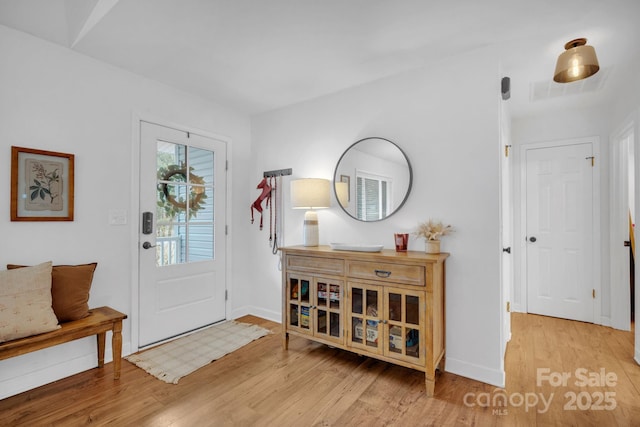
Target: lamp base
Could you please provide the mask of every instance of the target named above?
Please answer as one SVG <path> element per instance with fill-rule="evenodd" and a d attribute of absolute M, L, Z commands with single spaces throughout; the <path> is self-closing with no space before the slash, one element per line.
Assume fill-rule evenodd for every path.
<path fill-rule="evenodd" d="M 317 212 L 311 210 L 305 212 L 304 222 L 303 227 L 303 246 L 318 246 L 319 242 L 319 232 Z"/>

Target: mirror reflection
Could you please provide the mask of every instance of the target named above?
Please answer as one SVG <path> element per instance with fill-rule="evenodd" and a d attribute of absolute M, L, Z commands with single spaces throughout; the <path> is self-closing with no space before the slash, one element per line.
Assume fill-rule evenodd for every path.
<path fill-rule="evenodd" d="M 386 218 L 396 212 L 405 202 L 409 194 L 412 184 L 412 170 L 408 159 L 403 151 L 394 143 L 386 139 L 377 137 L 370 137 L 358 141 L 349 147 L 340 158 L 337 164 L 334 175 L 334 191 L 339 205 L 352 217 L 361 221 L 378 221 Z"/>

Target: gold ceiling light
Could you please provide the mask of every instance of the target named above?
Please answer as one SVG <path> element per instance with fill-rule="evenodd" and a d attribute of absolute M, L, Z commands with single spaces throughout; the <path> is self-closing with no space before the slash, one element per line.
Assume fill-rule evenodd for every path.
<path fill-rule="evenodd" d="M 568 83 L 586 78 L 598 72 L 599 66 L 594 47 L 586 45 L 587 38 L 579 38 L 570 41 L 565 44 L 565 51 L 558 57 L 553 80 L 559 83 Z"/>

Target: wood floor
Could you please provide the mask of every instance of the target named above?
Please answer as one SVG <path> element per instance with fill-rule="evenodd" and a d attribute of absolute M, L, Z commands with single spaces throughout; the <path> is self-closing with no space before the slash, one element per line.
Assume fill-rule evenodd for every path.
<path fill-rule="evenodd" d="M 337 350 L 296 337 L 291 338 L 289 352 L 282 351 L 278 324 L 250 316 L 239 320 L 265 326 L 276 333 L 260 339 L 180 380 L 178 385 L 165 384 L 126 361 L 122 365 L 122 378 L 117 382 L 113 380 L 110 363 L 104 370 L 94 369 L 0 401 L 0 426 L 75 426 L 90 425 L 143 426 L 464 426 L 640 426 L 640 367 L 633 360 L 633 339 L 631 333 L 594 325 L 533 315 L 512 314 L 513 337 L 508 347 L 506 362 L 507 386 L 501 389 L 445 372 L 437 377 L 434 398 L 426 398 L 424 390 L 424 375 L 419 372 Z M 590 385 L 575 384 L 591 374 Z M 562 373 L 571 377 L 562 383 Z"/>

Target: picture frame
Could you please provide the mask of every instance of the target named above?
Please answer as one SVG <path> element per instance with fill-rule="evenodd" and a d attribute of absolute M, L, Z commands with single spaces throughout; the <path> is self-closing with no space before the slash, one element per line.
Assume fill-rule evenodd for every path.
<path fill-rule="evenodd" d="M 11 151 L 11 199 L 10 203 L 11 221 L 73 221 L 74 217 L 74 155 L 64 153 L 12 146 Z"/>
<path fill-rule="evenodd" d="M 350 176 L 346 175 L 340 175 L 340 181 L 346 183 L 347 183 L 347 190 L 348 188 L 347 195 L 347 201 L 351 202 L 350 193 L 350 188 L 351 190 L 350 183 Z"/>

